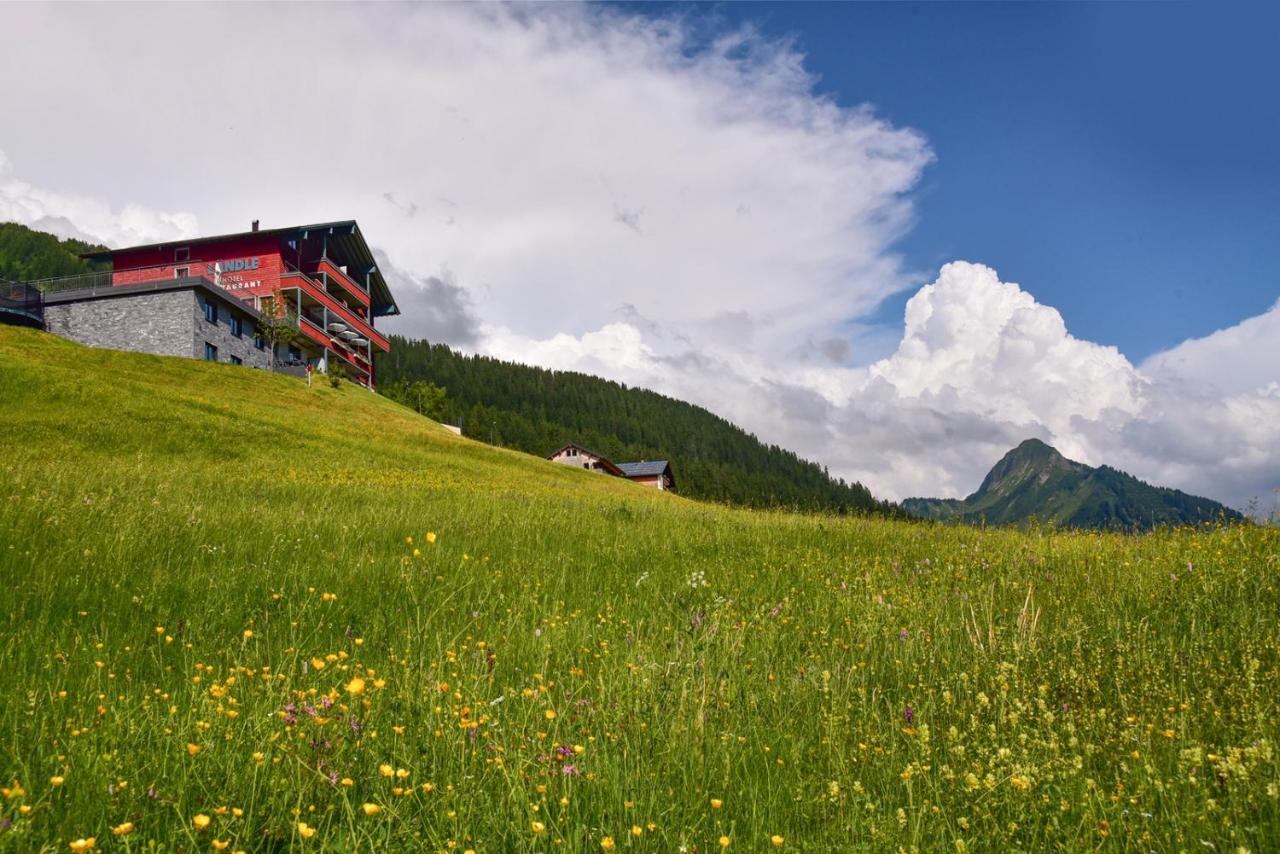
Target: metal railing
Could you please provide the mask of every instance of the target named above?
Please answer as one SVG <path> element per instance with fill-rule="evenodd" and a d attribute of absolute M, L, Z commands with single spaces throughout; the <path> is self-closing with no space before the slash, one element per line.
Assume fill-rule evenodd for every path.
<path fill-rule="evenodd" d="M 100 270 L 66 276 L 41 279 L 22 283 L 44 294 L 73 290 L 95 290 L 112 286 L 113 280 L 113 270 Z"/>

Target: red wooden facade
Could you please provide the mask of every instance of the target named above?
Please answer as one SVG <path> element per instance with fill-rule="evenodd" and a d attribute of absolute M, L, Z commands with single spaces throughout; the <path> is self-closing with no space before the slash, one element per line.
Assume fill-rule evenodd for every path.
<path fill-rule="evenodd" d="M 374 353 L 389 351 L 390 341 L 374 328 L 375 318 L 400 313 L 357 224 L 353 220 L 264 230 L 254 229 L 248 232 L 104 251 L 96 255 L 111 259 L 113 285 L 123 285 L 188 276 L 204 277 L 244 302 L 262 311 L 277 295 L 297 321 L 301 335 L 279 354 L 287 366 L 298 368 L 326 366 L 339 359 L 354 380 L 372 389 L 374 382 Z"/>

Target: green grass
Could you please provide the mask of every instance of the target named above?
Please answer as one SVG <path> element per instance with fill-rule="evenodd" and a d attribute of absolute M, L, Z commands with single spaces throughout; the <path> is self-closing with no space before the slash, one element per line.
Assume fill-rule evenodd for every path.
<path fill-rule="evenodd" d="M 61 850 L 80 837 L 111 850 L 314 850 L 598 851 L 607 837 L 621 850 L 688 851 L 763 850 L 777 833 L 788 850 L 1234 850 L 1273 851 L 1280 842 L 1278 531 L 1262 527 L 1164 531 L 1142 536 L 995 530 L 726 510 L 461 439 L 379 397 L 221 365 L 86 349 L 47 336 L 0 327 L 0 406 L 6 446 L 0 462 L 0 612 L 8 617 L 0 673 L 0 771 L 6 783 L 0 850 Z"/>

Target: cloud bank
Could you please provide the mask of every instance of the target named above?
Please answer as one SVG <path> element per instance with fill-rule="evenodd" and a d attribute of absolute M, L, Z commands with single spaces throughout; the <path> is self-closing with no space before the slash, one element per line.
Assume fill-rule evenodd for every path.
<path fill-rule="evenodd" d="M 934 156 L 922 134 L 895 125 L 868 105 L 847 107 L 819 95 L 795 45 L 691 17 L 655 17 L 584 6 L 406 5 L 312 7 L 304 17 L 284 6 L 74 6 L 0 6 L 0 28 L 15 35 L 0 60 L 0 77 L 30 82 L 0 89 L 0 114 L 42 116 L 0 130 L 0 143 L 17 165 L 0 160 L 0 217 L 117 244 L 242 229 L 254 217 L 269 226 L 355 217 L 375 244 L 404 313 L 386 328 L 520 361 L 599 374 L 694 401 L 887 497 L 967 494 L 1002 453 L 1029 435 L 1045 438 L 1069 455 L 1238 504 L 1280 485 L 1276 352 L 1278 309 L 1133 366 L 1119 351 L 1070 336 L 1059 313 L 980 264 L 954 263 L 937 272 L 908 270 L 892 247 L 913 222 L 912 192 Z M 887 295 L 913 288 L 900 336 L 863 320 Z M 48 104 L 71 95 L 77 111 L 48 110 Z M 281 51 L 281 33 L 293 44 L 324 50 Z M 192 49 L 188 32 L 217 49 Z"/>

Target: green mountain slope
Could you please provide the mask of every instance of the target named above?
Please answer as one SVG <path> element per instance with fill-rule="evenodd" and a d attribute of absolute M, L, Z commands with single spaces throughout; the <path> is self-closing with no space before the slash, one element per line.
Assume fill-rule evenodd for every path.
<path fill-rule="evenodd" d="M 381 396 L 222 364 L 86 348 L 36 332 L 0 326 L 0 610 L 7 628 L 0 638 L 0 852 L 60 851 L 91 837 L 100 851 L 494 852 L 709 851 L 793 851 L 1181 849 L 1188 839 L 1268 851 L 1280 825 L 1273 750 L 1280 736 L 1280 592 L 1275 573 L 1280 531 L 1263 526 L 1161 530 L 1143 537 L 913 524 L 886 519 L 746 510 L 696 502 L 463 438 Z M 1140 799 L 1099 797 L 1100 783 Z"/>
<path fill-rule="evenodd" d="M 18 223 L 6 222 L 0 224 L 0 280 L 24 281 L 70 275 L 92 271 L 96 266 L 79 258 L 79 253 L 105 248 L 73 239 L 60 239 L 53 235 L 31 229 Z"/>
<path fill-rule="evenodd" d="M 830 477 L 822 467 L 775 445 L 766 445 L 738 427 L 700 407 L 649 391 L 575 372 L 552 371 L 489 358 L 463 355 L 444 345 L 394 337 L 391 352 L 378 358 L 379 384 L 391 393 L 403 381 L 425 380 L 448 389 L 443 419 L 462 426 L 465 435 L 543 457 L 567 442 L 576 442 L 618 461 L 667 458 L 672 464 L 680 493 L 690 497 L 753 507 L 788 507 L 839 512 L 900 513 L 894 505 L 876 500 L 864 486 Z"/>
<path fill-rule="evenodd" d="M 1012 524 L 1033 519 L 1066 527 L 1141 530 L 1160 525 L 1194 524 L 1221 518 L 1240 520 L 1241 515 L 1212 500 L 1170 489 L 1153 486 L 1108 466 L 1094 468 L 1065 458 L 1052 447 L 1037 439 L 1028 439 L 1009 452 L 992 468 L 977 491 L 963 500 L 949 499 L 910 498 L 903 502 L 904 510 L 920 518 L 991 524 Z"/>

